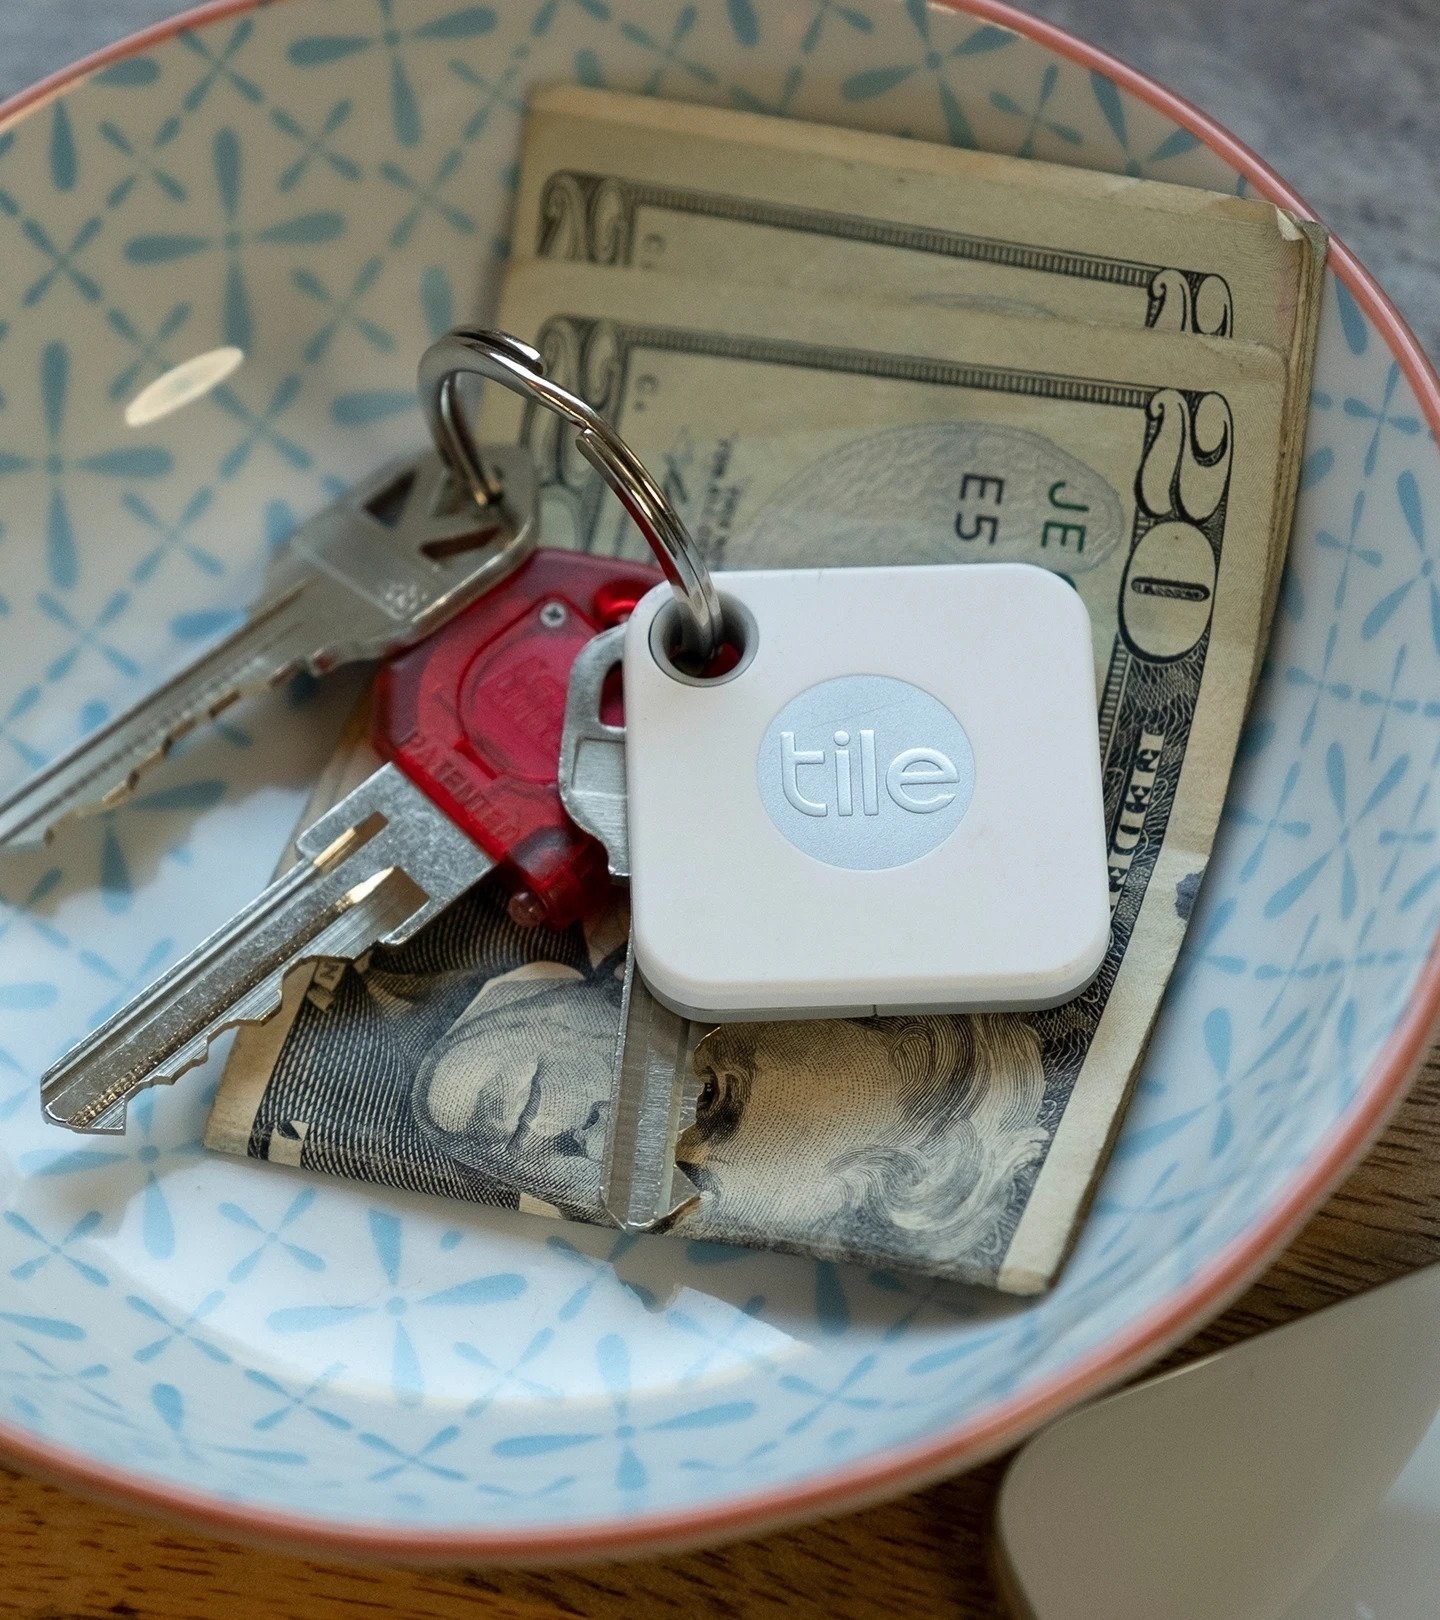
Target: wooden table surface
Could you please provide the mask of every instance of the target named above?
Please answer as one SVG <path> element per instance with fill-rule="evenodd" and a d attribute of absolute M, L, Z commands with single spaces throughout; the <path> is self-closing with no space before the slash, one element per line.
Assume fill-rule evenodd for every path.
<path fill-rule="evenodd" d="M 226 1543 L 140 1515 L 88 1502 L 70 1492 L 0 1470 L 0 1615 L 36 1620 L 487 1620 L 549 1620 L 578 1616 L 609 1620 L 683 1620 L 690 1616 L 832 1620 L 895 1615 L 988 1620 L 1001 1612 L 987 1569 L 989 1526 L 1003 1460 L 928 1490 L 859 1514 L 716 1550 L 637 1563 L 558 1571 L 424 1571 L 323 1562 Z M 1379 1144 L 1275 1266 L 1231 1309 L 1171 1358 L 1188 1359 L 1440 1259 L 1440 1052 L 1436 1052 Z"/>

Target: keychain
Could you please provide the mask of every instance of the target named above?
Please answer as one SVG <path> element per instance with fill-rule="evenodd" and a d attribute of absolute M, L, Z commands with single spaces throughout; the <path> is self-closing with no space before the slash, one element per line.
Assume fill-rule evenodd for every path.
<path fill-rule="evenodd" d="M 605 846 L 612 878 L 631 881 L 632 928 L 612 1074 L 599 1215 L 627 1232 L 668 1230 L 700 1196 L 676 1157 L 677 1142 L 694 1118 L 698 1089 L 685 1021 L 1042 1006 L 1078 993 L 1097 970 L 1109 939 L 1109 904 L 1090 624 L 1078 594 L 1044 569 L 1010 565 L 728 573 L 719 592 L 683 522 L 640 462 L 587 404 L 506 355 L 486 333 L 464 333 L 437 344 L 426 364 L 453 372 L 470 366 L 569 422 L 586 457 L 620 498 L 668 575 L 624 625 L 597 636 L 572 663 L 559 768 L 559 795 L 572 820 Z M 608 675 L 624 661 L 624 728 L 600 714 Z"/>
<path fill-rule="evenodd" d="M 718 589 L 682 520 L 640 462 L 596 412 L 485 334 L 442 339 L 425 363 L 453 373 L 468 366 L 570 422 L 583 453 L 619 497 L 668 575 L 638 606 L 624 633 L 626 827 L 635 965 L 655 996 L 676 1014 L 708 1021 L 1041 1008 L 1077 995 L 1097 972 L 1109 941 L 1109 900 L 1091 630 L 1082 599 L 1060 576 L 1029 564 L 957 565 L 734 572 Z"/>
<path fill-rule="evenodd" d="M 695 1100 L 682 1021 L 1048 1005 L 1077 992 L 1099 967 L 1109 923 L 1089 620 L 1078 597 L 1054 575 L 1017 565 L 731 573 L 719 592 L 683 523 L 641 463 L 589 406 L 546 378 L 537 352 L 501 334 L 461 330 L 437 341 L 420 362 L 421 387 L 437 446 L 453 478 L 480 498 L 493 485 L 458 407 L 458 378 L 474 371 L 563 416 L 651 545 L 667 579 L 643 595 L 649 572 L 605 559 L 545 552 L 382 673 L 378 740 L 391 761 L 300 838 L 303 860 L 52 1069 L 42 1081 L 46 1116 L 78 1130 L 123 1131 L 128 1097 L 199 1062 L 218 1031 L 273 1012 L 284 975 L 300 962 L 402 941 L 498 865 L 521 887 L 518 902 L 559 924 L 573 917 L 607 865 L 559 811 L 602 843 L 611 876 L 631 875 L 632 945 L 611 1107 L 604 1199 L 610 1217 L 628 1230 L 663 1226 L 696 1195 L 673 1158 Z M 625 740 L 598 718 L 604 666 L 624 661 Z M 572 666 L 581 664 L 582 720 L 561 730 Z M 629 618 L 607 644 L 589 638 Z"/>

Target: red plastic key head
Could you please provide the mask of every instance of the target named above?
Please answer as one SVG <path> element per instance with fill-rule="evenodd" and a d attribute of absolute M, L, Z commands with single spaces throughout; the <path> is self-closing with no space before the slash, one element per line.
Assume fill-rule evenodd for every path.
<path fill-rule="evenodd" d="M 605 855 L 598 845 L 569 821 L 558 798 L 557 773 L 569 674 L 574 658 L 591 637 L 627 617 L 631 608 L 660 578 L 653 569 L 578 553 L 544 549 L 435 635 L 383 666 L 376 684 L 374 738 L 378 752 L 389 758 L 502 868 L 517 896 L 511 912 L 518 919 L 567 926 L 610 887 Z"/>

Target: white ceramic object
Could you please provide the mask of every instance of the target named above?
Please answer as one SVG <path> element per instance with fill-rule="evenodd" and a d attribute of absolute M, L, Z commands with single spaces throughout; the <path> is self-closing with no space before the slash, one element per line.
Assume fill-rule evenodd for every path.
<path fill-rule="evenodd" d="M 979 1459 L 1160 1352 L 1235 1293 L 1362 1151 L 1402 1092 L 1440 999 L 1430 955 L 1440 904 L 1433 770 L 1440 671 L 1440 389 L 1396 315 L 1340 248 L 1327 278 L 1302 494 L 1282 606 L 1218 850 L 1132 1106 L 1077 1250 L 1053 1294 L 1023 1306 L 890 1274 L 544 1224 L 206 1156 L 198 1143 L 218 1065 L 139 1101 L 123 1141 L 71 1142 L 40 1121 L 34 1080 L 56 1055 L 257 889 L 286 840 L 346 699 L 339 689 L 298 711 L 282 696 L 229 716 L 150 780 L 133 803 L 0 872 L 0 1444 L 11 1459 L 229 1529 L 400 1556 L 464 1559 L 607 1555 L 747 1532 L 898 1491 Z M 229 1 L 136 40 L 10 104 L 0 124 L 0 768 L 15 781 L 171 667 L 254 593 L 271 546 L 340 486 L 422 437 L 412 367 L 430 334 L 489 309 L 503 260 L 525 87 L 576 78 L 1296 200 L 1226 133 L 1126 68 L 989 0 L 958 9 L 884 0 L 730 0 L 700 8 L 683 0 L 298 0 L 257 8 Z M 186 390 L 218 384 L 169 416 L 125 408 L 181 362 Z"/>
<path fill-rule="evenodd" d="M 1026 1446 L 1007 1474 L 998 1506 L 996 1534 L 1023 1612 L 1047 1620 L 1333 1620 L 1432 1620 L 1440 1585 L 1440 1265 L 1092 1405 L 1053 1426 Z"/>

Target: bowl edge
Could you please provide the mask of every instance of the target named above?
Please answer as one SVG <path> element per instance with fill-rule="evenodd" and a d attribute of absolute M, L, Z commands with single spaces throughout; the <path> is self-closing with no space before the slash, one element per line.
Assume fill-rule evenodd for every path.
<path fill-rule="evenodd" d="M 392 1530 L 241 1506 L 204 1492 L 147 1483 L 0 1422 L 0 1458 L 53 1483 L 126 1509 L 143 1509 L 248 1543 L 322 1555 L 342 1554 L 423 1564 L 555 1565 L 664 1555 L 776 1531 L 816 1518 L 858 1511 L 971 1468 L 1011 1447 L 1066 1408 L 1100 1394 L 1164 1354 L 1223 1309 L 1255 1279 L 1368 1151 L 1407 1092 L 1440 1025 L 1440 940 L 1437 934 L 1400 1019 L 1366 1072 L 1349 1111 L 1263 1221 L 1235 1238 L 1181 1289 L 1136 1321 L 1126 1333 L 1027 1395 L 998 1407 L 984 1420 L 950 1431 L 940 1439 L 893 1449 L 816 1481 L 739 1496 L 720 1508 L 653 1513 L 578 1528 L 563 1526 L 525 1532 Z M 941 5 L 1014 31 L 1088 70 L 1099 72 L 1192 133 L 1246 177 L 1257 194 L 1308 219 L 1318 216 L 1264 160 L 1207 114 L 1151 77 L 1060 28 L 996 0 L 934 0 Z M 0 133 L 90 74 L 186 31 L 273 4 L 278 0 L 209 0 L 80 59 L 0 104 Z M 1349 248 L 1332 235 L 1328 261 L 1389 346 L 1417 397 L 1435 439 L 1440 440 L 1440 379 L 1402 315 Z"/>

